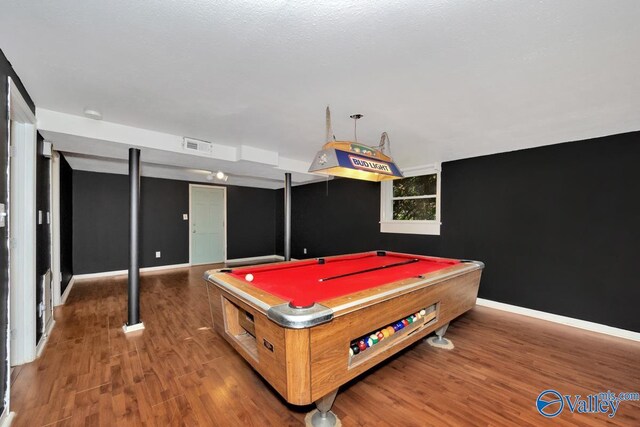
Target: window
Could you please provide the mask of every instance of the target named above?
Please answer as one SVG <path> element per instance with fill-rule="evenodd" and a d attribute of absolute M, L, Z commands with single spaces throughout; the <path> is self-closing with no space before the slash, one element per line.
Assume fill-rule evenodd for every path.
<path fill-rule="evenodd" d="M 440 169 L 438 165 L 433 166 L 416 168 L 403 171 L 406 178 L 392 181 L 381 182 L 381 232 L 440 235 Z"/>

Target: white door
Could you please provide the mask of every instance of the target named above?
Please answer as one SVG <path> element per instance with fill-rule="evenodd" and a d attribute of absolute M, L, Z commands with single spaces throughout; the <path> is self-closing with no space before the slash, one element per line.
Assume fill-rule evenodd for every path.
<path fill-rule="evenodd" d="M 36 355 L 36 318 L 38 314 L 36 310 L 36 245 L 36 159 L 37 151 L 35 118 L 13 81 L 9 77 L 10 101 L 10 186 L 9 209 L 10 265 L 10 312 L 9 316 L 10 332 L 10 366 L 22 364 L 34 360 Z"/>
<path fill-rule="evenodd" d="M 190 261 L 192 265 L 225 262 L 225 257 L 226 236 L 225 229 L 225 188 L 190 185 L 190 209 L 191 257 Z"/>

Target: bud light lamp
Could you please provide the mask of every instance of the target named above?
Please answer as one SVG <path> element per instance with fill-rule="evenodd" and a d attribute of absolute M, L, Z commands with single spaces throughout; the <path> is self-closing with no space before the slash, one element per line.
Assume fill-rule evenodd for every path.
<path fill-rule="evenodd" d="M 357 142 L 356 123 L 363 115 L 357 114 L 351 116 L 354 121 L 354 138 L 356 142 L 346 141 L 336 141 L 331 128 L 331 121 L 329 107 L 327 107 L 326 114 L 327 136 L 326 140 L 328 141 L 316 155 L 310 167 L 309 172 L 354 179 L 378 182 L 403 178 L 402 174 L 391 157 L 382 152 L 385 148 L 389 149 L 389 139 L 387 133 L 383 131 L 379 146 L 372 147 Z"/>

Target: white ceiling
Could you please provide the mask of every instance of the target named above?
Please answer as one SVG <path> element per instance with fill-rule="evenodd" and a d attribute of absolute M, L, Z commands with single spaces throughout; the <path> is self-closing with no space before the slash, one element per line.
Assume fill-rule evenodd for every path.
<path fill-rule="evenodd" d="M 0 44 L 39 108 L 80 116 L 86 107 L 101 111 L 106 121 L 174 135 L 185 135 L 229 146 L 244 146 L 273 151 L 283 158 L 309 161 L 324 141 L 324 106 L 331 105 L 337 139 L 351 139 L 352 127 L 348 114 L 363 113 L 358 130 L 359 141 L 376 144 L 382 131 L 390 133 L 393 155 L 400 167 L 406 167 L 580 139 L 640 129 L 640 0 L 541 0 L 537 1 L 405 0 L 260 1 L 160 0 L 146 2 L 125 0 L 43 1 L 24 0 L 3 4 L 0 19 Z M 85 137 L 80 155 L 92 155 L 96 143 Z"/>

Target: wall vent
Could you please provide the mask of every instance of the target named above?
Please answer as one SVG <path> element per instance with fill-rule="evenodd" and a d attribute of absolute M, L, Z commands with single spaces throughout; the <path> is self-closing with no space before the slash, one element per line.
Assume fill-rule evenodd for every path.
<path fill-rule="evenodd" d="M 185 151 L 196 152 L 201 154 L 212 155 L 213 151 L 212 143 L 205 141 L 184 137 L 183 140 L 183 147 Z"/>

